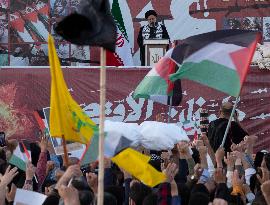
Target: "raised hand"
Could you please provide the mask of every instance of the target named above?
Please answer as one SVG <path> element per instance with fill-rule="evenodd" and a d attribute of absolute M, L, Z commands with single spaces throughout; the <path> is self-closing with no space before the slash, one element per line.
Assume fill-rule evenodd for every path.
<path fill-rule="evenodd" d="M 238 170 L 234 170 L 232 178 L 232 184 L 234 188 L 234 186 L 238 186 L 242 187 L 243 185 L 244 180 L 244 176 L 243 175 L 241 179 L 239 176 L 239 174 Z"/>
<path fill-rule="evenodd" d="M 68 167 L 66 171 L 64 172 L 62 176 L 58 181 L 56 185 L 56 189 L 57 189 L 62 185 L 67 185 L 70 180 L 74 177 L 77 177 L 82 176 L 82 172 L 79 165 L 77 163 L 76 165 L 72 165 Z"/>
<path fill-rule="evenodd" d="M 247 145 L 254 145 L 258 138 L 258 137 L 254 135 L 249 135 L 251 136 L 245 136 L 244 141 L 245 141 Z"/>
<path fill-rule="evenodd" d="M 26 175 L 26 180 L 32 180 L 35 174 L 36 169 L 31 162 L 28 162 L 26 168 L 26 173 L 25 171 Z"/>
<path fill-rule="evenodd" d="M 48 146 L 48 137 L 47 137 L 43 134 L 41 138 L 41 140 L 39 144 L 41 151 L 42 152 L 47 152 Z"/>
<path fill-rule="evenodd" d="M 224 158 L 225 154 L 224 148 L 222 147 L 218 148 L 218 149 L 215 154 L 215 157 L 217 162 L 221 162 Z"/>
<path fill-rule="evenodd" d="M 261 185 L 261 189 L 263 193 L 263 195 L 268 205 L 269 203 L 270 205 L 270 180 L 269 180 L 265 182 Z"/>
<path fill-rule="evenodd" d="M 226 163 L 227 167 L 227 171 L 232 171 L 234 170 L 234 166 L 236 158 L 236 156 L 231 152 L 227 152 L 227 157 L 224 156 L 224 162 Z"/>
<path fill-rule="evenodd" d="M 4 175 L 0 175 L 0 186 L 6 187 L 13 179 L 18 173 L 17 171 L 18 169 L 19 168 L 15 167 L 11 169 L 11 166 L 7 166 L 9 167 L 7 168 Z"/>
<path fill-rule="evenodd" d="M 8 202 L 13 202 L 14 200 L 17 188 L 15 184 L 12 183 L 10 191 L 6 193 L 6 198 Z"/>
<path fill-rule="evenodd" d="M 181 142 L 177 144 L 178 152 L 179 150 L 180 158 L 188 159 L 187 158 L 191 157 L 189 150 L 189 144 L 186 142 Z"/>
<path fill-rule="evenodd" d="M 260 167 L 260 168 L 262 171 L 262 177 L 258 174 L 256 175 L 258 180 L 259 180 L 260 184 L 262 184 L 270 179 L 270 177 L 268 169 L 263 167 Z"/>
<path fill-rule="evenodd" d="M 65 204 L 72 205 L 80 205 L 79 197 L 79 193 L 77 189 L 71 186 L 69 187 L 62 185 L 58 188 L 59 195 L 60 195 L 62 199 L 63 198 Z"/>
<path fill-rule="evenodd" d="M 201 155 L 206 156 L 207 154 L 207 147 L 205 146 L 200 146 L 196 149 L 198 149 L 200 155 L 203 156 Z"/>
<path fill-rule="evenodd" d="M 174 163 L 169 163 L 165 170 L 163 171 L 167 178 L 167 182 L 171 182 L 170 183 L 174 180 L 175 176 L 178 172 L 178 168 L 176 164 Z"/>
<path fill-rule="evenodd" d="M 63 176 L 63 177 L 67 177 L 69 180 L 73 177 L 77 177 L 82 176 L 82 173 L 79 165 L 75 164 L 76 165 L 69 166 Z"/>
<path fill-rule="evenodd" d="M 218 168 L 217 168 L 214 173 L 214 180 L 217 184 L 222 183 L 226 183 L 226 175 L 223 170 L 224 169 Z"/>

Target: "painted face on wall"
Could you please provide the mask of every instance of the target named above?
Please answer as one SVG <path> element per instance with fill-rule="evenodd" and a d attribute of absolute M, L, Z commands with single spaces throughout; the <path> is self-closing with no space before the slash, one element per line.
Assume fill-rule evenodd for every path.
<path fill-rule="evenodd" d="M 56 15 L 62 15 L 65 9 L 65 7 L 67 4 L 68 3 L 64 0 L 58 0 L 56 1 L 55 2 L 54 7 L 54 11 Z"/>

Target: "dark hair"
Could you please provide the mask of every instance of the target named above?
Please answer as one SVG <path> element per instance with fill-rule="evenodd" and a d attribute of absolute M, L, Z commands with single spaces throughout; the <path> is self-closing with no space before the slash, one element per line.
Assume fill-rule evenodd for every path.
<path fill-rule="evenodd" d="M 117 200 L 117 205 L 122 205 L 124 201 L 124 188 L 119 186 L 110 186 L 106 187 L 104 191 L 113 195 Z"/>
<path fill-rule="evenodd" d="M 257 152 L 255 157 L 254 162 L 255 169 L 258 167 L 260 167 L 263 160 L 264 154 L 263 152 Z"/>
<path fill-rule="evenodd" d="M 256 196 L 253 202 L 252 201 L 252 205 L 267 205 L 267 202 L 266 202 L 264 197 L 261 191 L 260 191 L 256 193 Z"/>
<path fill-rule="evenodd" d="M 109 205 L 117 205 L 117 201 L 116 197 L 109 193 L 105 192 L 104 193 L 104 204 Z"/>
<path fill-rule="evenodd" d="M 145 19 L 146 19 L 151 15 L 153 15 L 157 17 L 157 13 L 153 10 L 148 10 L 145 14 Z"/>
<path fill-rule="evenodd" d="M 147 195 L 151 193 L 151 189 L 143 184 L 138 182 L 133 183 L 130 189 L 130 198 L 134 201 L 136 205 L 142 205 L 144 199 Z"/>
<path fill-rule="evenodd" d="M 76 178 L 71 182 L 72 186 L 78 190 L 79 192 L 79 196 L 80 204 L 83 205 L 88 205 L 93 203 L 94 201 L 94 195 L 87 182 L 85 178 L 83 177 L 80 177 Z"/>
<path fill-rule="evenodd" d="M 73 179 L 71 183 L 73 187 L 79 190 L 80 191 L 91 191 L 91 189 L 88 184 L 85 178 L 86 177 L 78 177 L 74 179 Z"/>
<path fill-rule="evenodd" d="M 197 192 L 192 194 L 191 194 L 189 202 L 189 205 L 193 205 L 197 204 L 204 205 L 208 205 L 208 204 L 210 201 L 209 195 L 208 195 L 204 193 Z"/>
<path fill-rule="evenodd" d="M 264 155 L 264 159 L 266 164 L 266 166 L 269 172 L 270 170 L 270 153 L 268 153 Z"/>
<path fill-rule="evenodd" d="M 179 195 L 181 195 L 181 204 L 183 205 L 187 205 L 189 202 L 191 187 L 188 186 L 184 183 L 177 183 L 178 191 Z M 191 185 L 192 187 L 192 184 Z"/>
<path fill-rule="evenodd" d="M 79 197 L 80 205 L 89 205 L 93 204 L 94 200 L 94 196 L 92 192 L 91 191 L 83 190 L 84 191 L 79 191 Z"/>
<path fill-rule="evenodd" d="M 157 194 L 152 193 L 148 195 L 144 198 L 143 203 L 143 205 L 157 205 L 158 201 L 158 197 Z"/>
<path fill-rule="evenodd" d="M 230 199 L 228 204 L 233 205 L 244 205 L 244 202 L 243 202 L 241 197 L 240 194 L 236 194 L 238 195 L 230 195 Z"/>

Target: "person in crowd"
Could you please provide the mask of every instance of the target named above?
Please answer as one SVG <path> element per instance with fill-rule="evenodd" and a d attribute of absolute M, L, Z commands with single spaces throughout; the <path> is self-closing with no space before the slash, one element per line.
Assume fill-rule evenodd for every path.
<path fill-rule="evenodd" d="M 233 109 L 233 105 L 229 102 L 225 102 L 227 103 L 223 103 L 220 109 L 218 119 L 215 120 L 210 123 L 209 126 L 207 135 L 209 139 L 211 146 L 215 152 L 218 148 L 219 148 L 222 142 L 228 122 Z M 241 126 L 238 119 L 238 115 L 236 111 L 235 112 L 233 116 L 234 120 L 233 122 L 232 120 L 229 130 L 224 146 L 226 152 L 231 151 L 231 145 L 234 144 L 239 144 L 244 138 L 248 134 Z"/>
<path fill-rule="evenodd" d="M 165 26 L 160 22 L 157 22 L 157 14 L 154 10 L 150 10 L 145 13 L 145 19 L 147 20 L 148 24 L 144 26 L 141 27 L 137 38 L 137 42 L 139 46 L 140 50 L 140 55 L 141 65 L 144 66 L 145 64 L 145 51 L 144 42 L 142 41 L 149 39 L 170 39 L 167 31 Z"/>
<path fill-rule="evenodd" d="M 107 158 L 105 158 L 104 167 L 104 205 L 225 205 L 243 205 L 248 204 L 257 205 L 270 205 L 270 155 L 266 150 L 254 153 L 254 146 L 259 137 L 253 136 L 246 136 L 226 152 L 224 147 L 219 147 L 215 152 L 206 134 L 202 134 L 194 143 L 190 143 L 183 141 L 176 144 L 172 150 L 163 150 L 158 158 L 155 154 L 148 163 L 150 163 L 165 174 L 166 180 L 160 184 L 152 188 L 147 186 L 142 182 L 132 176 L 124 170 L 120 169 Z M 98 183 L 98 176 L 95 170 L 99 167 L 97 162 L 91 163 L 86 171 L 82 171 L 77 158 L 69 158 L 70 163 L 68 167 L 64 167 L 62 158 L 55 155 L 51 149 L 47 137 L 42 137 L 36 148 L 35 157 L 27 163 L 25 173 L 18 168 L 9 164 L 9 159 L 17 146 L 14 140 L 9 142 L 7 147 L 0 149 L 0 205 L 6 205 L 13 204 L 15 197 L 17 188 L 38 192 L 47 195 L 43 205 L 97 205 Z"/>

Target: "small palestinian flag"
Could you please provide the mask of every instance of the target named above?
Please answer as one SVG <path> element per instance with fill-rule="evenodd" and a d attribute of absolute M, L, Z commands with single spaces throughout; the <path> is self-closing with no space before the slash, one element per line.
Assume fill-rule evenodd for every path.
<path fill-rule="evenodd" d="M 9 161 L 10 164 L 14 165 L 20 169 L 24 171 L 26 170 L 26 165 L 28 161 L 31 161 L 31 154 L 30 147 L 29 147 L 22 142 L 20 142 L 14 151 Z"/>
<path fill-rule="evenodd" d="M 99 138 L 98 133 L 95 133 L 87 145 L 85 150 L 80 159 L 80 165 L 87 165 L 91 163 L 96 161 L 98 158 L 98 152 Z"/>
<path fill-rule="evenodd" d="M 177 106 L 181 103 L 182 97 L 182 93 L 181 84 L 180 80 L 173 82 L 169 79 L 169 76 L 177 71 L 178 67 L 177 65 L 171 57 L 174 50 L 170 49 L 158 62 L 150 71 L 140 83 L 135 90 L 133 96 L 134 99 L 141 98 L 151 99 L 155 102 L 157 102 L 168 105 Z"/>
<path fill-rule="evenodd" d="M 173 81 L 181 79 L 187 79 L 195 81 L 228 94 L 235 97 L 239 96 L 243 82 L 244 82 L 252 59 L 256 48 L 257 43 L 261 40 L 261 34 L 257 32 L 244 30 L 220 30 L 190 37 L 186 39 L 172 51 L 171 58 L 178 66 L 181 66 L 176 73 L 171 75 L 170 78 Z"/>

